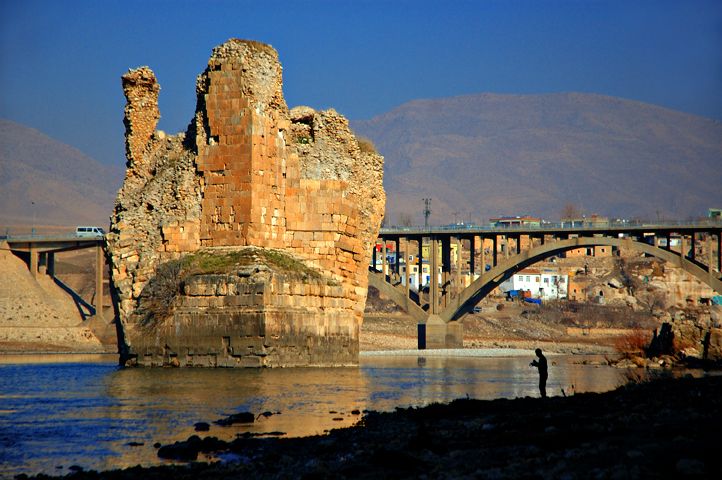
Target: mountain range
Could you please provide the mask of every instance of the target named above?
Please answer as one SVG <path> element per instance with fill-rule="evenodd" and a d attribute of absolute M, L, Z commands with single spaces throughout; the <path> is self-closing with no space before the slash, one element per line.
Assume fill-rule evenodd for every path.
<path fill-rule="evenodd" d="M 722 122 L 631 100 L 592 94 L 561 93 L 528 95 L 483 94 L 411 101 L 369 120 L 350 122 L 356 133 L 372 140 L 385 159 L 385 187 L 387 194 L 387 224 L 423 224 L 423 198 L 431 198 L 431 225 L 471 221 L 484 224 L 494 216 L 527 214 L 555 221 L 568 205 L 587 215 L 595 213 L 615 218 L 686 219 L 704 215 L 709 207 L 722 207 Z M 0 120 L 0 229 L 15 225 L 107 225 L 123 175 L 122 168 L 105 165 L 38 131 L 7 120 Z"/>
<path fill-rule="evenodd" d="M 535 95 L 484 94 L 411 101 L 371 120 L 351 122 L 355 132 L 372 140 L 385 159 L 385 185 L 387 193 L 387 222 L 391 225 L 411 216 L 414 224 L 423 224 L 423 198 L 432 198 L 430 224 L 443 224 L 468 220 L 485 223 L 493 216 L 530 214 L 551 220 L 558 219 L 567 204 L 588 215 L 595 213 L 616 218 L 683 219 L 705 215 L 709 207 L 722 207 L 722 122 L 635 101 L 593 94 L 560 93 Z"/>
<path fill-rule="evenodd" d="M 79 151 L 36 130 L 7 120 L 0 119 L 0 225 L 3 235 L 6 228 L 22 231 L 28 230 L 34 226 L 57 226 L 94 225 L 107 227 L 117 191 L 122 182 L 124 172 L 119 168 L 102 164 Z"/>

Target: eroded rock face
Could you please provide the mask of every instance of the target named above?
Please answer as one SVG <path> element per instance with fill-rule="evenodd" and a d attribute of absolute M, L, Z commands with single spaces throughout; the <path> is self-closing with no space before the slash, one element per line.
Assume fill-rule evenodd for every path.
<path fill-rule="evenodd" d="M 349 364 L 357 362 L 359 328 L 366 299 L 367 267 L 383 213 L 385 198 L 382 182 L 383 158 L 374 152 L 362 151 L 346 120 L 334 111 L 317 112 L 305 106 L 288 111 L 282 92 L 282 72 L 276 51 L 269 45 L 233 39 L 214 49 L 206 70 L 196 79 L 197 109 L 188 131 L 171 137 L 157 131 L 159 85 L 148 67 L 131 70 L 122 77 L 126 99 L 126 150 L 128 158 L 126 180 L 119 193 L 108 239 L 115 298 L 120 320 L 119 331 L 122 362 L 142 364 L 172 364 L 261 365 Z M 167 271 L 166 266 L 195 252 L 209 254 L 255 247 L 272 250 L 289 259 L 283 265 L 298 261 L 319 275 L 292 276 L 259 257 L 257 266 L 266 273 L 252 282 L 261 296 L 251 296 L 242 289 L 216 289 L 217 278 L 203 271 L 179 270 L 178 290 L 163 315 L 144 306 L 154 303 L 152 292 L 157 292 L 159 271 Z M 198 290 L 214 294 L 194 295 Z"/>

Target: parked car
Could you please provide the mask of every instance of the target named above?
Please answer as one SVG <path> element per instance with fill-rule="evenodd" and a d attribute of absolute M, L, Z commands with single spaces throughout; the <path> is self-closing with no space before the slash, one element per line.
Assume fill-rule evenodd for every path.
<path fill-rule="evenodd" d="M 102 227 L 89 226 L 77 226 L 75 234 L 79 237 L 104 237 L 105 233 Z"/>

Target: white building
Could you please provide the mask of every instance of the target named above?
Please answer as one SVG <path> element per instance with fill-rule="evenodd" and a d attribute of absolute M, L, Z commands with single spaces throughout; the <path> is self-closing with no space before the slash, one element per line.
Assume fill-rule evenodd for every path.
<path fill-rule="evenodd" d="M 546 300 L 567 298 L 568 276 L 551 269 L 525 269 L 514 275 L 499 286 L 500 290 L 505 293 L 511 290 L 521 290 L 530 291 L 533 298 L 540 298 Z"/>

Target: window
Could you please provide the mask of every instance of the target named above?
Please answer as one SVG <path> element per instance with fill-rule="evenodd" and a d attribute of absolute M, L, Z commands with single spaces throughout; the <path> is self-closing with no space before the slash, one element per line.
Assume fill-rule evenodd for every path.
<path fill-rule="evenodd" d="M 535 282 L 538 283 L 540 282 L 540 277 L 538 276 L 535 277 Z"/>

